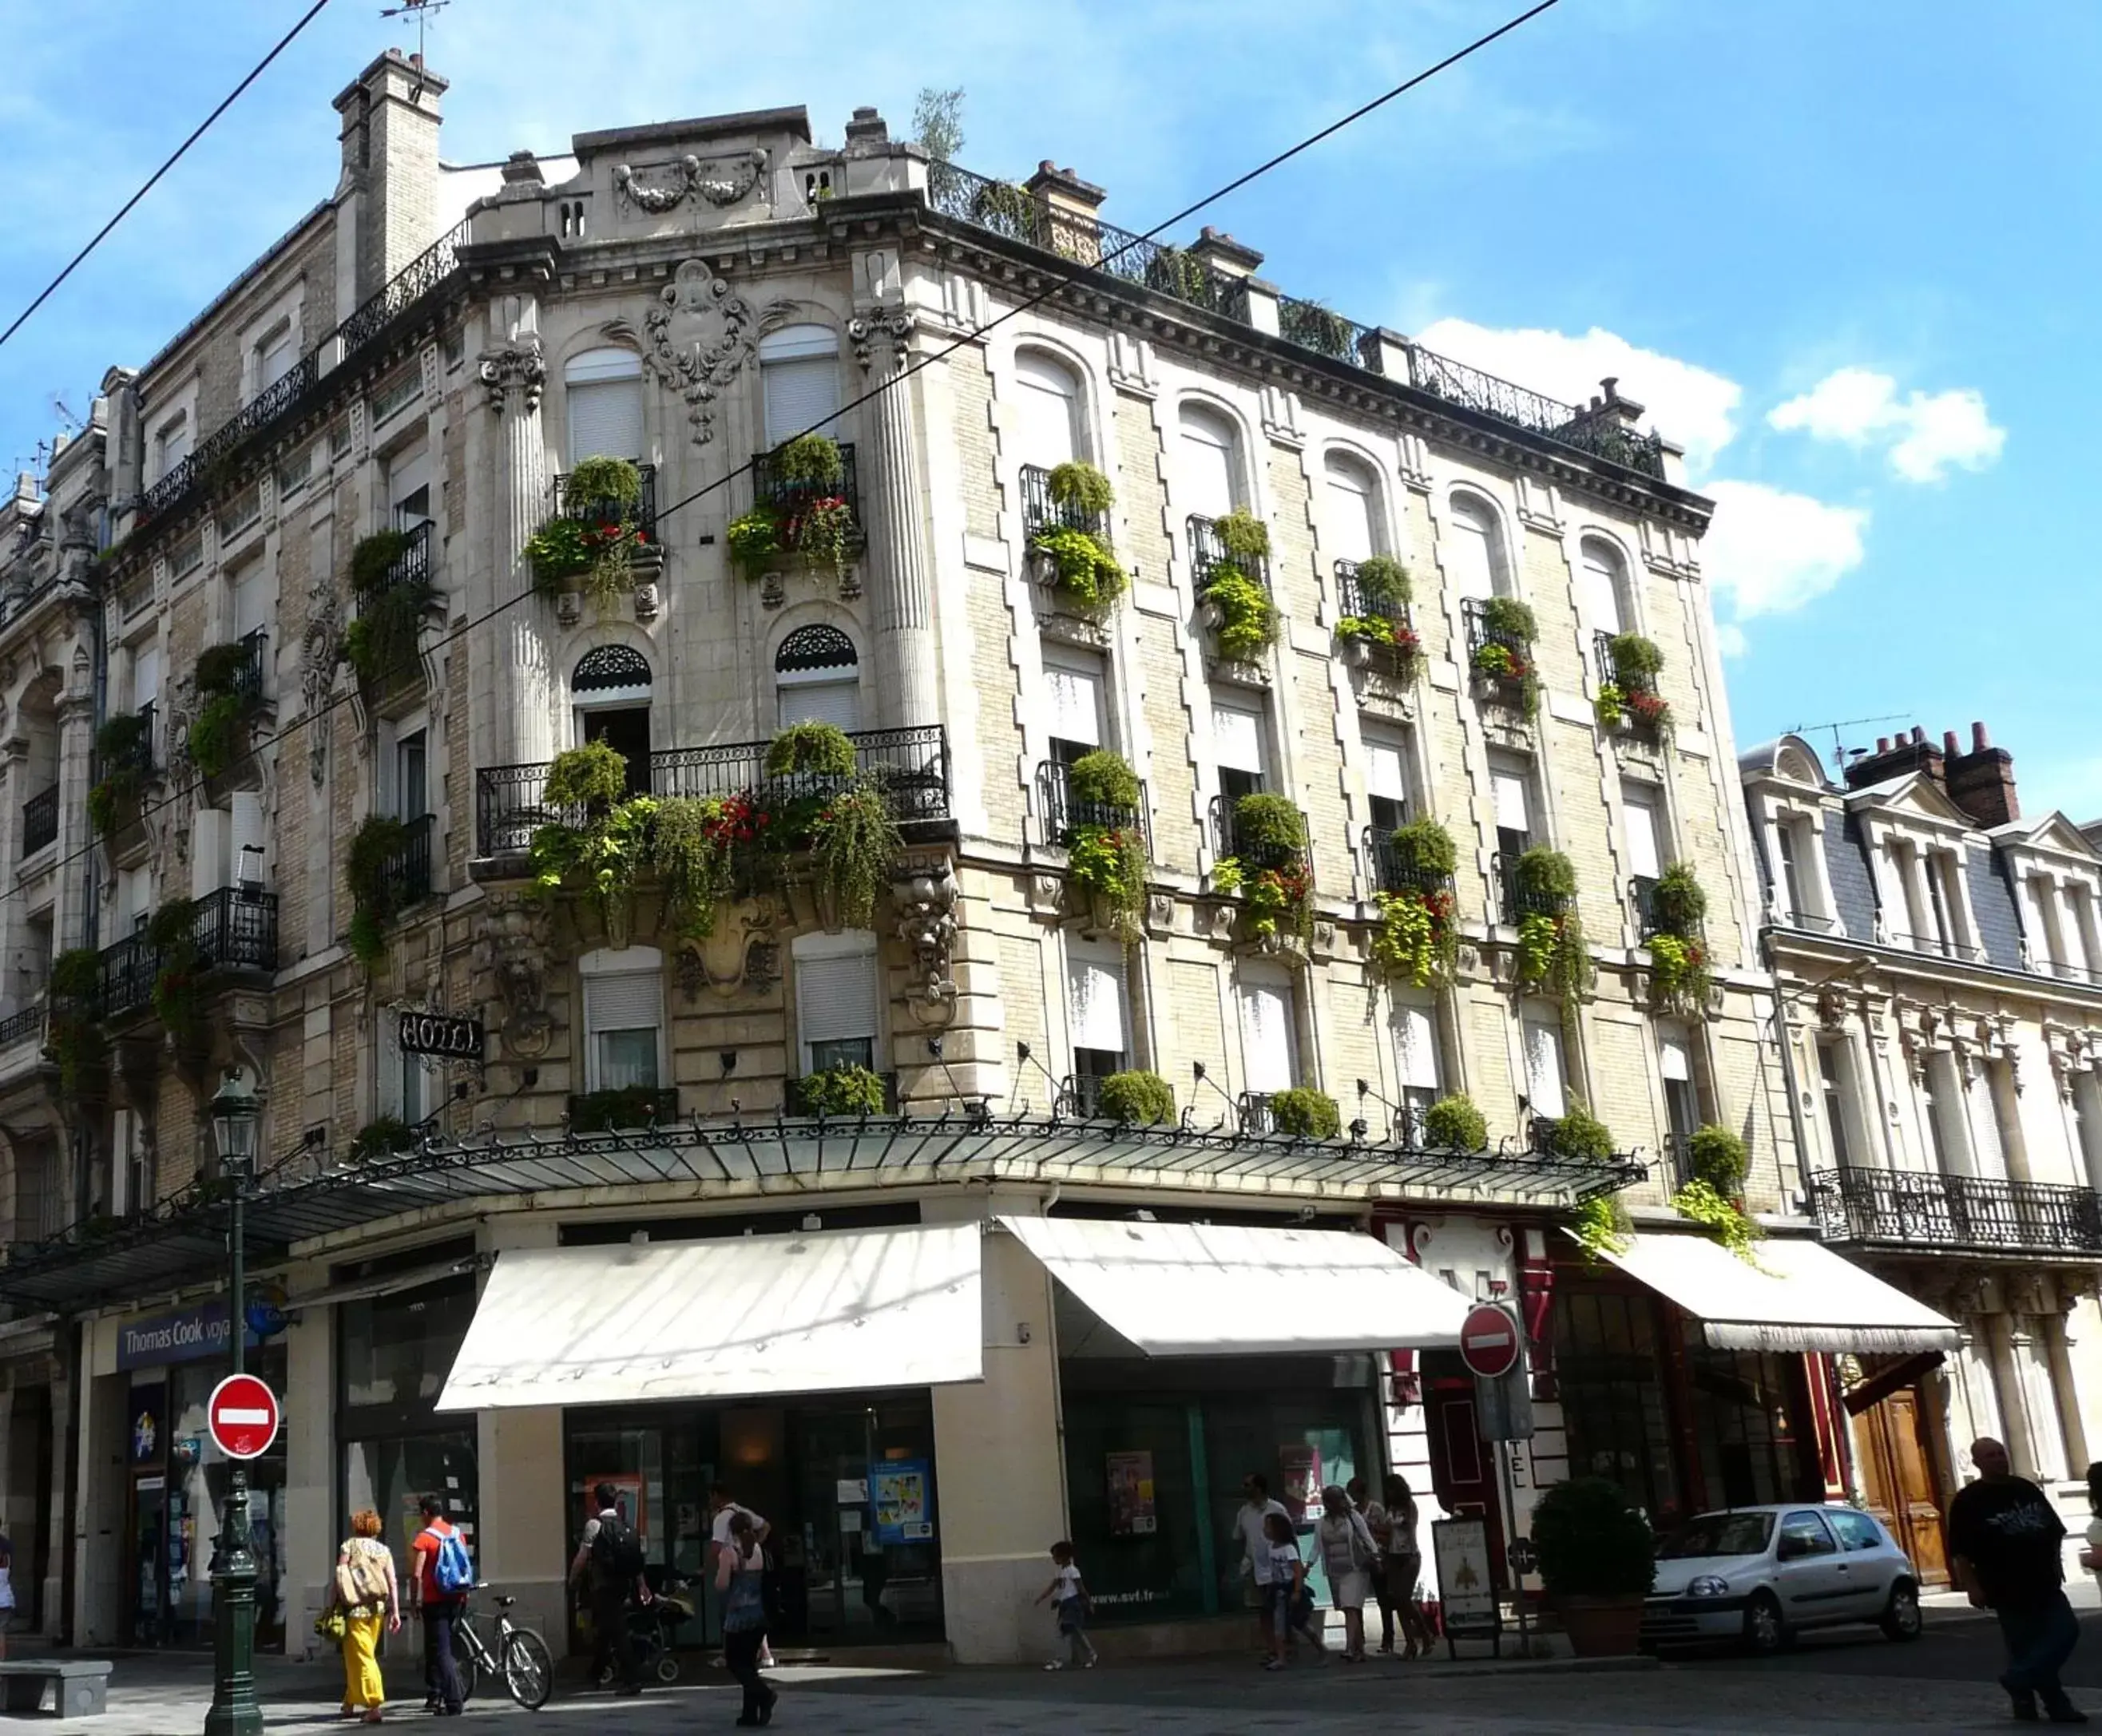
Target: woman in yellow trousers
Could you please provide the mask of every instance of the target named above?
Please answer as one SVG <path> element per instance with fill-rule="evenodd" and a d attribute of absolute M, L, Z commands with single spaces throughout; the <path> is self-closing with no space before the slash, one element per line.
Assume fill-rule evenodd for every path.
<path fill-rule="evenodd" d="M 353 1514 L 350 1535 L 341 1546 L 335 1574 L 337 1600 L 347 1622 L 342 1643 L 346 1684 L 343 1710 L 347 1716 L 361 1713 L 363 1723 L 383 1722 L 384 1682 L 375 1653 L 383 1625 L 389 1634 L 398 1631 L 401 1624 L 398 1584 L 393 1557 L 379 1538 L 384 1526 L 378 1512 L 366 1508 Z"/>

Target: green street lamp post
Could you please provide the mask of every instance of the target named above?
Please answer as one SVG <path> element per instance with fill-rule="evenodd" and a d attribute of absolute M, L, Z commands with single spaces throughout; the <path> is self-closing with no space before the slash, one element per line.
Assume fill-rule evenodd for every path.
<path fill-rule="evenodd" d="M 210 1568 L 214 1610 L 215 1677 L 212 1702 L 205 1722 L 204 1736 L 264 1736 L 264 1714 L 256 1698 L 253 1664 L 257 1570 L 252 1544 L 246 1462 L 231 1460 L 225 1512 Z M 245 1372 L 246 1286 L 243 1208 L 246 1192 L 255 1172 L 259 1103 L 237 1067 L 229 1067 L 209 1109 L 221 1176 L 232 1183 L 229 1245 L 232 1373 Z"/>

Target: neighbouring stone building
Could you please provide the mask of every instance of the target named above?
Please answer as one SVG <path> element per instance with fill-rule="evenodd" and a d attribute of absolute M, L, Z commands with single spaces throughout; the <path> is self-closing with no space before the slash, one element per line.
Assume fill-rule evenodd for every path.
<path fill-rule="evenodd" d="M 440 78 L 389 54 L 344 91 L 339 186 L 149 364 L 109 374 L 95 424 L 12 508 L 34 581 L 1 591 L 0 695 L 20 723 L 0 869 L 29 890 L 0 901 L 24 1028 L 0 1059 L 17 1219 L 0 1289 L 22 1313 L 21 1375 L 56 1434 L 46 1472 L 18 1407 L 6 1486 L 63 1488 L 45 1618 L 86 1644 L 198 1639 L 224 1468 L 201 1433 L 202 1403 L 235 1329 L 286 1397 L 286 1433 L 255 1472 L 267 1637 L 301 1645 L 347 1512 L 376 1505 L 397 1540 L 418 1491 L 443 1491 L 496 1579 L 555 1632 L 584 1490 L 605 1475 L 630 1490 L 659 1571 L 698 1571 L 715 1478 L 776 1519 L 790 1637 L 939 1639 L 969 1659 L 1022 1654 L 1045 1539 L 1080 1538 L 1105 1613 L 1160 1644 L 1239 1602 L 1219 1539 L 1249 1468 L 1302 1504 L 1324 1481 L 1393 1468 L 1505 1533 L 1571 1468 L 1619 1477 L 1656 1514 L 1847 1486 L 1831 1352 L 1954 1343 L 1946 1321 L 1832 1258 L 1812 1238 L 1700 544 L 1710 510 L 1613 381 L 1587 406 L 1563 405 L 1280 292 L 1231 237 L 1158 246 L 1102 221 L 1102 190 L 1048 164 L 1019 187 L 931 162 L 863 109 L 825 147 L 799 107 L 576 135 L 572 157 L 463 175 L 438 159 Z M 1506 1298 L 1522 1318 L 1536 1431 L 1502 1481 L 1457 1354 L 1456 1309 Z M 229 1067 L 262 1094 L 260 1176 L 222 1170 L 202 1111 Z M 1748 1210 L 1773 1233 L 1757 1269 L 1684 1224 L 1667 1198 L 1712 1175 L 1723 1234 Z M 213 1289 L 237 1189 L 264 1290 L 235 1324 Z M 21 834 L 46 782 L 59 792 L 48 882 Z M 1719 1128 L 1743 1148 L 1742 1176 L 1711 1169 Z"/>
<path fill-rule="evenodd" d="M 1968 1474 L 1968 1444 L 1981 1434 L 2005 1438 L 2020 1468 L 2050 1487 L 2078 1534 L 2088 1512 L 2085 1476 L 2099 1433 L 2096 1287 L 2102 1268 L 2102 852 L 2061 813 L 2022 816 L 2010 755 L 1974 724 L 1968 746 L 1950 732 L 1936 745 L 1917 728 L 1829 771 L 1807 742 L 1793 735 L 1749 751 L 1741 761 L 1787 1025 L 1785 1051 L 1803 1124 L 1805 1189 L 1825 1238 L 1961 1325 L 1962 1344 L 1945 1359 L 1931 1353 L 1869 1358 L 1849 1371 L 1862 1488 L 1932 1578 L 1947 1575 L 1939 1512 Z"/>

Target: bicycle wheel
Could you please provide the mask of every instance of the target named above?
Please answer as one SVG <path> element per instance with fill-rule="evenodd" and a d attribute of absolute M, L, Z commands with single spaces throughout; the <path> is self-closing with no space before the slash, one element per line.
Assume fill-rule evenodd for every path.
<path fill-rule="evenodd" d="M 552 1658 L 542 1637 L 534 1629 L 514 1628 L 505 1639 L 503 1655 L 503 1678 L 509 1696 L 523 1709 L 537 1711 L 545 1703 L 552 1691 L 553 1669 Z"/>
<path fill-rule="evenodd" d="M 474 1653 L 464 1649 L 456 1649 L 455 1656 L 455 1671 L 460 1687 L 462 1702 L 463 1705 L 471 1699 L 478 1684 L 479 1663 Z"/>

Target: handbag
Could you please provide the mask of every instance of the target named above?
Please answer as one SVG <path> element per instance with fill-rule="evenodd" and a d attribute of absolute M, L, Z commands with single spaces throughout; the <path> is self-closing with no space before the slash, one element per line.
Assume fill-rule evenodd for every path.
<path fill-rule="evenodd" d="M 339 1643 L 346 1636 L 348 1631 L 348 1619 L 341 1605 L 331 1604 L 317 1615 L 312 1628 L 317 1636 Z"/>

